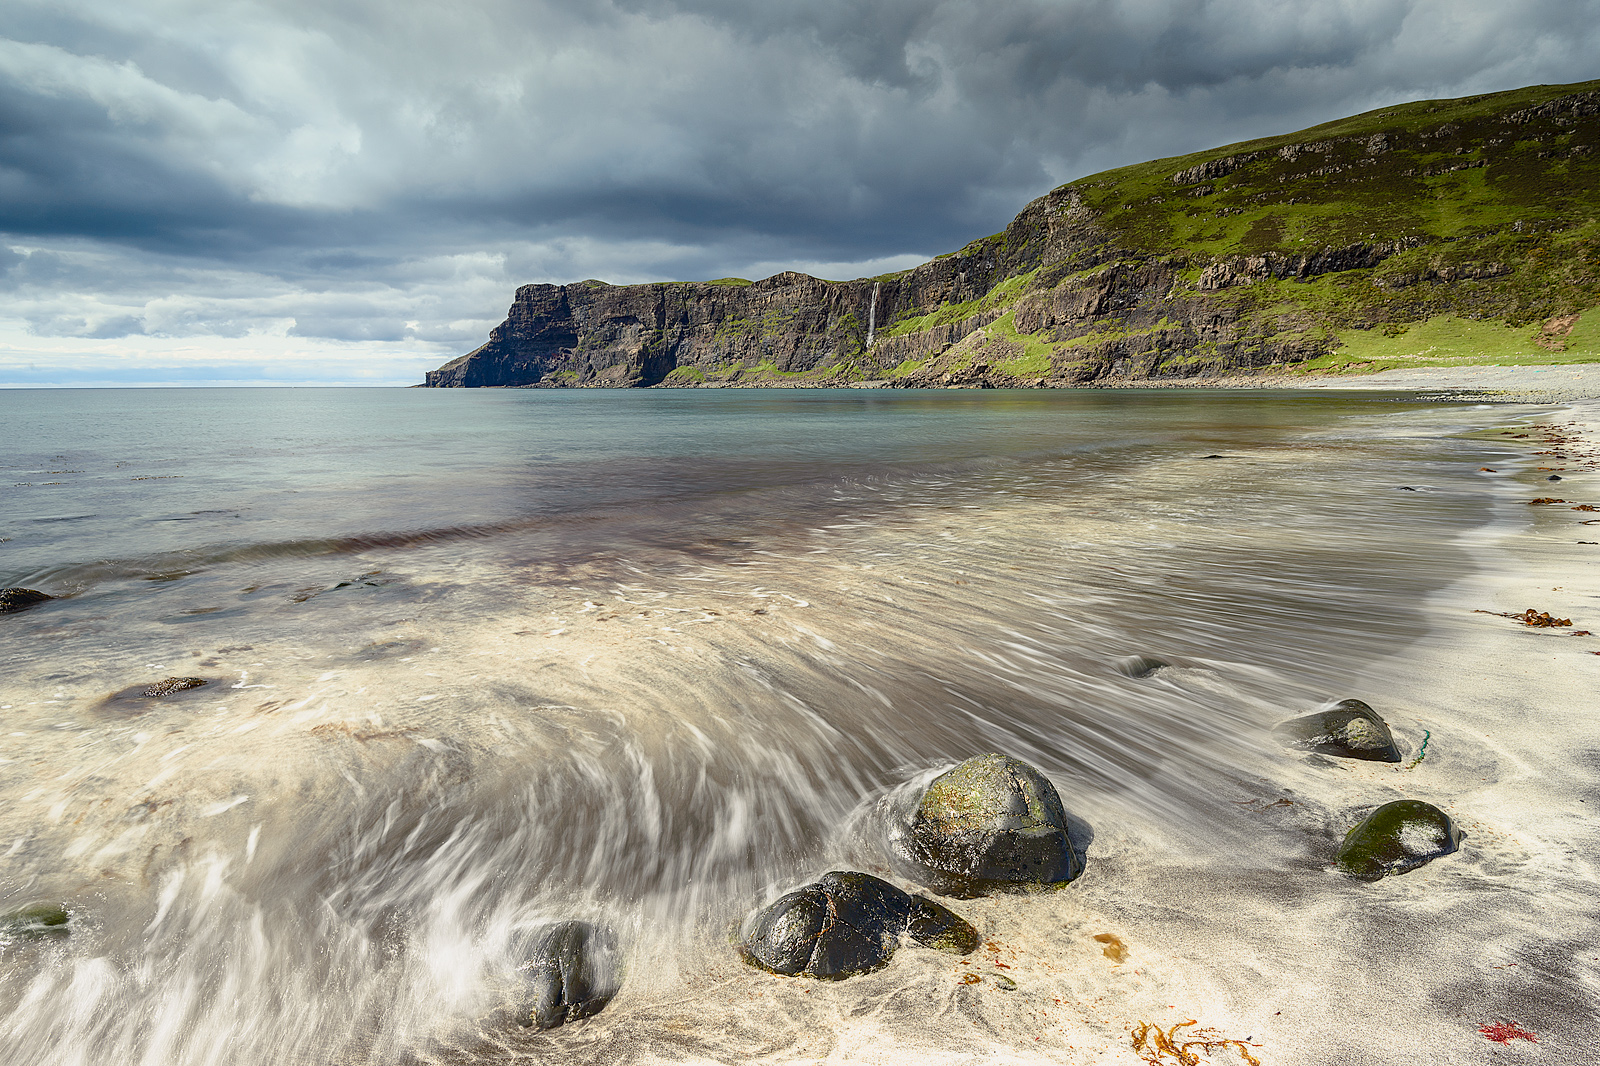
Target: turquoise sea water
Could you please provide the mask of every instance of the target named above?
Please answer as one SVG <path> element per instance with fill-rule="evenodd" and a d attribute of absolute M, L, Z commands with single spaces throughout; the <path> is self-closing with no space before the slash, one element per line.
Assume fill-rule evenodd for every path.
<path fill-rule="evenodd" d="M 179 390 L 0 392 L 0 585 L 39 588 L 59 599 L 0 619 L 7 668 L 0 684 L 0 907 L 60 899 L 75 915 L 69 938 L 0 945 L 0 1060 L 26 1062 L 304 1062 L 778 1060 L 844 1023 L 789 998 L 730 1006 L 758 986 L 729 959 L 726 926 L 771 893 L 835 865 L 879 869 L 871 810 L 889 788 L 966 756 L 999 749 L 1041 766 L 1096 835 L 1088 859 L 1158 847 L 1254 848 L 1264 865 L 1313 870 L 1320 859 L 1300 836 L 1241 837 L 1234 805 L 1268 793 L 1269 724 L 1337 697 L 1370 659 L 1401 647 L 1423 627 L 1422 599 L 1470 568 L 1457 538 L 1490 520 L 1478 468 L 1499 454 L 1479 438 L 1497 413 L 1386 396 L 1157 392 Z M 530 1034 L 493 1021 L 514 990 L 516 938 L 542 921 L 573 915 L 611 922 L 634 962 L 621 997 L 604 1015 L 569 1032 Z M 208 685 L 161 701 L 113 696 L 169 676 L 201 676 Z M 897 959 L 885 996 L 943 979 Z M 1116 663 L 1138 653 L 1174 664 L 1151 680 L 1125 677 Z M 1024 1046 L 990 1025 L 982 1042 Z"/>

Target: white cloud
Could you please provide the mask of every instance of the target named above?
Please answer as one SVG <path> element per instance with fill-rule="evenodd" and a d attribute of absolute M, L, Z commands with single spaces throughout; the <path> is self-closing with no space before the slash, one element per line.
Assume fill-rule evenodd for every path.
<path fill-rule="evenodd" d="M 1093 170 L 1288 130 L 1406 98 L 1455 95 L 1591 76 L 1600 35 L 1600 0 L 1336 0 L 1305 6 L 1262 0 L 817 0 L 483 0 L 445 5 L 404 0 L 10 0 L 0 61 L 0 235 L 29 253 L 18 263 L 0 253 L 0 280 L 16 330 L 78 339 L 58 357 L 88 360 L 118 333 L 172 346 L 174 361 L 203 358 L 191 338 L 210 338 L 221 350 L 252 337 L 281 337 L 285 357 L 325 339 L 334 363 L 351 343 L 372 359 L 389 344 L 432 347 L 441 358 L 475 346 L 520 283 L 598 277 L 616 282 L 771 273 L 788 267 L 839 278 L 899 268 L 1000 228 L 1029 197 Z"/>

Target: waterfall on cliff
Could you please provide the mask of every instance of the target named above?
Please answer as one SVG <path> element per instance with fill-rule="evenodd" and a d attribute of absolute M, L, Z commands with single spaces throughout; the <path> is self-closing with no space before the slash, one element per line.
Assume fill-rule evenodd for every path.
<path fill-rule="evenodd" d="M 874 340 L 875 328 L 875 311 L 881 283 L 875 282 L 869 306 L 869 325 L 866 342 L 866 346 L 870 348 Z"/>

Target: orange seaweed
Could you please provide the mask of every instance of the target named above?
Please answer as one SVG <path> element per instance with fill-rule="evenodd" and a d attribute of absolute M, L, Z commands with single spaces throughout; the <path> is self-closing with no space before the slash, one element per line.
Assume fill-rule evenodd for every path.
<path fill-rule="evenodd" d="M 1520 613 L 1495 612 L 1478 609 L 1473 612 L 1508 618 L 1522 623 L 1527 626 L 1536 628 L 1567 627 L 1573 624 L 1570 618 L 1566 619 L 1553 617 L 1547 612 L 1541 612 L 1531 607 Z"/>
<path fill-rule="evenodd" d="M 1178 1030 L 1197 1025 L 1197 1020 L 1191 1019 L 1171 1026 L 1167 1031 L 1142 1020 L 1130 1032 L 1135 1052 L 1150 1066 L 1163 1066 L 1168 1057 L 1182 1066 L 1199 1066 L 1201 1060 L 1196 1050 L 1206 1052 L 1230 1048 L 1235 1049 L 1250 1066 L 1260 1066 L 1260 1062 L 1247 1048 L 1261 1046 L 1240 1040 L 1222 1037 L 1214 1028 L 1199 1028 L 1179 1036 Z"/>

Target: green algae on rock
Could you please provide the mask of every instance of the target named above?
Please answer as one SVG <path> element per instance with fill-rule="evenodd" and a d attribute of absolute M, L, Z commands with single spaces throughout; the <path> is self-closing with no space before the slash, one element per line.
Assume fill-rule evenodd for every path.
<path fill-rule="evenodd" d="M 908 825 L 891 828 L 890 849 L 908 876 L 943 894 L 966 898 L 1002 891 L 1014 891 L 1065 884 L 1080 876 L 1083 866 L 1068 837 L 1066 812 L 1054 787 L 1044 775 L 1024 762 L 993 752 L 966 761 L 934 779 L 926 789 Z"/>
<path fill-rule="evenodd" d="M 1360 700 L 1347 698 L 1328 710 L 1293 719 L 1276 726 L 1273 731 L 1284 745 L 1301 750 L 1340 757 L 1396 763 L 1401 762 L 1401 756 L 1386 723 L 1372 708 Z"/>
<path fill-rule="evenodd" d="M 27 939 L 55 938 L 67 935 L 69 928 L 70 914 L 63 905 L 52 903 L 36 903 L 0 915 L 0 937 L 11 937 Z"/>
<path fill-rule="evenodd" d="M 1337 854 L 1337 865 L 1342 872 L 1358 880 L 1375 881 L 1387 875 L 1405 873 L 1437 858 L 1455 852 L 1464 835 L 1444 812 L 1431 804 L 1417 800 L 1399 800 L 1379 807 L 1348 832 Z"/>
<path fill-rule="evenodd" d="M 977 931 L 960 916 L 924 897 L 911 895 L 880 879 L 860 872 L 833 871 L 804 887 L 781 897 L 751 917 L 738 952 L 747 964 L 781 975 L 836 980 L 880 969 L 891 960 L 902 932 L 921 946 L 956 954 L 969 954 L 980 943 Z"/>
<path fill-rule="evenodd" d="M 565 921 L 539 930 L 527 959 L 519 968 L 525 976 L 526 997 L 517 1014 L 520 1024 L 544 1030 L 593 1015 L 608 1005 L 620 986 L 620 962 L 614 935 L 607 929 L 582 921 Z"/>

